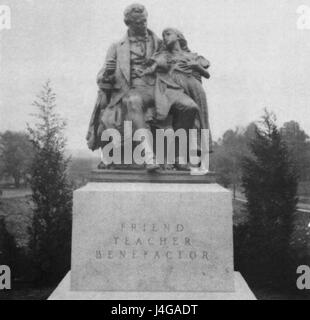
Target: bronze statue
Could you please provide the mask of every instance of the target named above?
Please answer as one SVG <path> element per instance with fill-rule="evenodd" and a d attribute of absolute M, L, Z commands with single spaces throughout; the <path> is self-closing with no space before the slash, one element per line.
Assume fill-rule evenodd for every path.
<path fill-rule="evenodd" d="M 188 47 L 187 42 L 183 34 L 175 28 L 168 28 L 163 31 L 163 45 L 162 49 L 152 57 L 153 63 L 143 74 L 157 74 L 157 78 L 155 90 L 156 120 L 164 120 L 170 112 L 174 115 L 173 128 L 176 130 L 180 128 L 189 129 L 195 128 L 198 129 L 209 129 L 208 109 L 206 95 L 202 85 L 201 77 L 210 78 L 208 69 L 211 63 L 203 57 L 191 52 Z M 186 106 L 186 112 L 180 113 L 180 108 Z"/>
<path fill-rule="evenodd" d="M 144 128 L 148 128 L 154 116 L 154 91 L 155 77 L 151 75 L 149 76 L 141 76 L 147 65 L 148 60 L 160 47 L 161 41 L 151 30 L 147 29 L 147 11 L 143 5 L 133 4 L 126 9 L 124 13 L 124 22 L 128 27 L 128 31 L 124 38 L 119 42 L 111 46 L 107 54 L 105 65 L 100 71 L 97 78 L 97 82 L 100 88 L 104 93 L 100 92 L 97 104 L 103 109 L 109 95 L 110 99 L 103 122 L 122 130 L 122 125 L 124 120 L 131 120 L 135 129 Z M 96 136 L 96 116 L 99 113 L 95 111 L 95 115 L 92 119 L 88 136 L 88 141 L 92 140 L 94 144 L 89 142 L 91 149 L 97 149 L 100 145 L 100 141 L 95 138 L 92 139 L 92 135 Z M 107 76 L 114 73 L 114 77 L 111 88 L 106 90 Z M 158 168 L 154 160 L 154 164 L 148 165 L 148 170 L 154 170 Z M 147 152 L 150 158 L 154 159 L 154 154 L 152 149 L 148 148 Z M 111 113 L 115 115 L 115 123 L 111 123 Z M 102 96 L 106 96 L 102 100 Z M 94 131 L 91 127 L 94 126 Z"/>
<path fill-rule="evenodd" d="M 206 59 L 191 52 L 188 48 L 187 43 L 182 33 L 174 29 L 166 29 L 163 33 L 164 42 L 158 38 L 151 30 L 147 29 L 147 12 L 144 6 L 139 4 L 133 4 L 124 11 L 124 21 L 128 28 L 128 32 L 122 40 L 109 48 L 104 65 L 97 77 L 99 89 L 97 101 L 91 119 L 87 139 L 88 145 L 91 150 L 95 150 L 104 146 L 100 138 L 104 129 L 114 128 L 122 132 L 124 121 L 132 121 L 134 130 L 143 128 L 148 129 L 171 127 L 175 130 L 182 128 L 186 130 L 196 128 L 209 128 L 208 114 L 206 96 L 201 83 L 201 76 L 209 78 L 208 68 L 210 64 Z M 151 142 L 145 137 L 145 153 L 148 159 L 147 170 L 152 171 L 156 170 L 160 167 L 155 162 L 155 156 Z M 183 169 L 177 162 L 176 169 Z M 100 168 L 105 167 L 102 161 Z"/>

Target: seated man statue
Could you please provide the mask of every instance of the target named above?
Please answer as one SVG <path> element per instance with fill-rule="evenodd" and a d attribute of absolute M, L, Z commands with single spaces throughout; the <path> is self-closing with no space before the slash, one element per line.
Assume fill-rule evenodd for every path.
<path fill-rule="evenodd" d="M 105 109 L 108 101 L 109 112 L 118 115 L 114 124 L 115 128 L 122 130 L 123 121 L 127 120 L 132 122 L 134 129 L 149 128 L 151 122 L 153 117 L 154 103 L 154 90 L 155 78 L 153 75 L 149 76 L 141 76 L 144 70 L 147 66 L 147 61 L 160 47 L 161 41 L 151 30 L 147 29 L 147 12 L 144 6 L 139 4 L 134 4 L 125 9 L 124 16 L 124 22 L 128 27 L 128 31 L 124 38 L 110 47 L 107 54 L 104 67 L 99 72 L 97 78 L 97 82 L 100 88 L 99 95 L 91 121 L 87 138 L 89 147 L 94 150 L 100 147 L 100 138 L 95 130 L 98 129 L 101 109 Z M 147 170 L 155 170 L 159 167 L 155 164 L 155 158 L 151 143 L 145 142 L 145 151 L 148 158 Z M 107 76 L 113 74 L 110 85 L 107 85 Z"/>
<path fill-rule="evenodd" d="M 123 39 L 110 47 L 107 54 L 104 66 L 100 71 L 97 78 L 97 82 L 99 86 L 99 92 L 97 102 L 92 117 L 87 138 L 89 148 L 93 150 L 97 149 L 103 146 L 101 139 L 101 133 L 104 128 L 116 128 L 122 133 L 123 131 L 124 121 L 131 121 L 134 132 L 139 129 L 151 129 L 151 125 L 157 124 L 155 101 L 155 89 L 156 75 L 151 73 L 146 72 L 148 68 L 153 62 L 152 57 L 162 49 L 162 42 L 152 31 L 147 28 L 147 12 L 144 6 L 139 4 L 134 4 L 125 9 L 124 16 L 124 21 L 128 28 L 127 33 Z M 150 171 L 158 170 L 159 166 L 155 160 L 155 155 L 153 149 L 153 144 L 149 137 L 143 135 L 144 141 L 144 147 L 146 162 L 146 169 Z M 178 104 L 181 112 L 194 119 L 197 111 L 196 104 L 190 99 L 180 100 Z M 191 101 L 190 105 L 186 105 L 186 101 Z M 193 112 L 193 117 L 189 114 Z"/>

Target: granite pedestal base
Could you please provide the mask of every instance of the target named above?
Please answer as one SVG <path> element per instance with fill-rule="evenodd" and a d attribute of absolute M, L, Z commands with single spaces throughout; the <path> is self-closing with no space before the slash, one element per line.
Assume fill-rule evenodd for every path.
<path fill-rule="evenodd" d="M 92 183 L 74 192 L 71 289 L 75 291 L 177 292 L 234 292 L 232 222 L 232 202 L 230 192 L 216 184 L 172 183 L 138 183 L 103 182 Z"/>
<path fill-rule="evenodd" d="M 189 300 L 198 299 L 225 300 L 256 299 L 240 274 L 233 271 L 232 212 L 231 192 L 214 183 L 207 176 L 207 181 L 191 177 L 174 182 L 172 176 L 163 176 L 159 178 L 137 176 L 137 182 L 126 182 L 137 174 L 132 171 L 124 181 L 120 181 L 119 175 L 111 173 L 106 174 L 96 173 L 96 177 L 102 182 L 93 182 L 74 192 L 72 258 L 72 269 L 49 298 L 53 300 L 141 300 Z"/>
<path fill-rule="evenodd" d="M 49 298 L 49 300 L 256 300 L 256 298 L 239 272 L 234 272 L 234 282 L 235 292 L 91 292 L 71 291 L 71 276 L 69 272 Z"/>

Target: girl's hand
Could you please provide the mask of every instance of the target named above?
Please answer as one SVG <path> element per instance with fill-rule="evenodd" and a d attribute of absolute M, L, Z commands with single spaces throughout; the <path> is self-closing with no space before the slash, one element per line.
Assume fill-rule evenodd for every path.
<path fill-rule="evenodd" d="M 200 66 L 198 61 L 193 59 L 187 61 L 187 66 L 190 68 L 195 70 L 199 68 L 199 66 Z"/>
<path fill-rule="evenodd" d="M 199 64 L 196 60 L 192 59 L 185 59 L 187 60 L 183 60 L 178 63 L 179 67 L 180 67 L 185 70 L 197 70 L 199 68 Z"/>

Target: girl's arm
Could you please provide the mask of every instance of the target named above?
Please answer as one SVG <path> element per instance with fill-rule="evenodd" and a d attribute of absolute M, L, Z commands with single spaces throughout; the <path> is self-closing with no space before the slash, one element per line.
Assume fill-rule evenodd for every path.
<path fill-rule="evenodd" d="M 193 59 L 188 62 L 187 65 L 202 76 L 208 79 L 210 78 L 210 73 L 209 75 L 208 69 L 210 65 L 210 62 L 204 58 L 200 56 L 199 56 L 195 59 Z"/>
<path fill-rule="evenodd" d="M 198 65 L 196 70 L 200 73 L 200 75 L 206 78 L 207 79 L 211 78 L 210 77 L 210 75 L 207 69 L 203 67 L 199 64 Z"/>
<path fill-rule="evenodd" d="M 158 65 L 155 61 L 151 66 L 146 68 L 143 72 L 143 76 L 148 75 L 154 74 L 156 72 Z"/>
<path fill-rule="evenodd" d="M 167 57 L 164 53 L 156 53 L 150 60 L 149 58 L 149 62 L 152 64 L 144 70 L 143 75 L 149 75 L 153 74 L 158 70 L 156 69 L 165 70 L 169 70 L 169 63 Z"/>
<path fill-rule="evenodd" d="M 199 67 L 199 71 L 201 74 L 203 76 L 208 79 L 210 78 L 210 72 L 209 74 L 208 69 L 210 66 L 210 62 L 208 60 L 201 56 L 198 56 Z"/>

